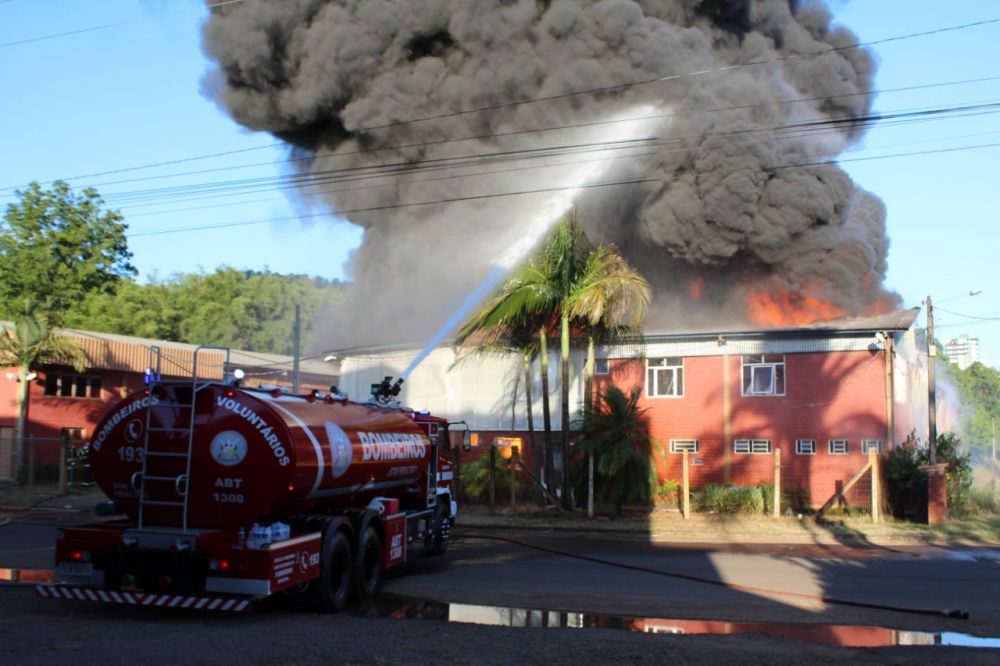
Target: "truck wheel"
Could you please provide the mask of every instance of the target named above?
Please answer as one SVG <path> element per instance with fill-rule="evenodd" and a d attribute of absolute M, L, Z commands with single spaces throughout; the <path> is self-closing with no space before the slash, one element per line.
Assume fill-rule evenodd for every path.
<path fill-rule="evenodd" d="M 450 532 L 451 521 L 447 509 L 440 499 L 439 499 L 433 515 L 431 548 L 434 555 L 443 555 L 447 550 Z"/>
<path fill-rule="evenodd" d="M 363 602 L 375 596 L 381 584 L 383 571 L 381 539 L 377 530 L 373 525 L 369 525 L 359 536 L 358 544 L 354 566 L 353 597 L 356 601 Z"/>
<path fill-rule="evenodd" d="M 319 581 L 319 608 L 324 612 L 336 612 L 342 610 L 347 604 L 351 587 L 352 560 L 351 545 L 349 539 L 344 530 L 335 530 L 331 527 L 324 536 L 321 558 L 321 573 Z"/>

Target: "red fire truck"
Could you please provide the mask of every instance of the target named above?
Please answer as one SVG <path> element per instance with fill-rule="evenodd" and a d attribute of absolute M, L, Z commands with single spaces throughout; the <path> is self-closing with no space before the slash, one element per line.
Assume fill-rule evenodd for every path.
<path fill-rule="evenodd" d="M 88 448 L 94 478 L 122 518 L 63 530 L 55 548 L 56 583 L 35 588 L 40 596 L 146 606 L 248 611 L 254 600 L 280 593 L 302 597 L 322 611 L 338 611 L 350 601 L 374 596 L 387 569 L 401 565 L 417 550 L 443 554 L 458 509 L 452 491 L 452 467 L 448 459 L 449 422 L 426 413 L 400 408 L 394 401 L 402 381 L 374 385 L 370 402 L 354 402 L 335 390 L 295 396 L 280 388 L 248 388 L 228 372 L 228 351 L 200 347 L 192 361 L 192 377 L 181 381 L 159 381 L 160 353 L 154 349 L 146 389 L 116 404 L 97 427 Z M 209 350 L 225 355 L 223 379 L 198 380 L 198 358 Z"/>

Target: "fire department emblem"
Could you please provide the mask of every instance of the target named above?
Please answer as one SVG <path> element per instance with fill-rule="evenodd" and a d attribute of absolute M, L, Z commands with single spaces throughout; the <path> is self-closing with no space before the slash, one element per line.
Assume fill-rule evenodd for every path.
<path fill-rule="evenodd" d="M 237 431 L 228 430 L 218 433 L 213 439 L 210 446 L 211 454 L 214 460 L 221 465 L 226 466 L 234 466 L 243 461 L 247 453 L 247 443 L 244 437 Z"/>
<path fill-rule="evenodd" d="M 350 440 L 347 434 L 337 425 L 327 420 L 325 427 L 330 447 L 331 459 L 331 470 L 333 478 L 337 478 L 343 475 L 350 466 L 352 454 L 352 449 Z"/>
<path fill-rule="evenodd" d="M 134 418 L 127 423 L 125 433 L 125 440 L 130 443 L 135 443 L 141 438 L 144 426 L 142 420 L 138 418 Z"/>

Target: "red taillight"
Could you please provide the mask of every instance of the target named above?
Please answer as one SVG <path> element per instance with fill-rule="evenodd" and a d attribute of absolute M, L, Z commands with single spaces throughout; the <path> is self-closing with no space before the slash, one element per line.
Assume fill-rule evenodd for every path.
<path fill-rule="evenodd" d="M 70 559 L 77 562 L 83 562 L 85 559 L 85 554 L 81 551 L 72 551 L 70 555 Z"/>
<path fill-rule="evenodd" d="M 219 561 L 218 567 L 220 571 L 228 571 L 230 568 L 230 560 L 223 559 Z"/>

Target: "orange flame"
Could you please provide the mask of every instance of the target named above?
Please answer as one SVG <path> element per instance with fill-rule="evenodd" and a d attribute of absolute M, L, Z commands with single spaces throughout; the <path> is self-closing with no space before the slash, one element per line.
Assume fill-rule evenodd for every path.
<path fill-rule="evenodd" d="M 815 321 L 838 318 L 848 314 L 843 309 L 806 293 L 793 295 L 787 292 L 753 291 L 748 296 L 747 314 L 754 323 L 765 326 L 780 326 L 808 324 Z"/>
<path fill-rule="evenodd" d="M 697 299 L 701 299 L 704 293 L 704 279 L 702 276 L 698 276 L 688 285 L 688 293 L 691 298 Z"/>

